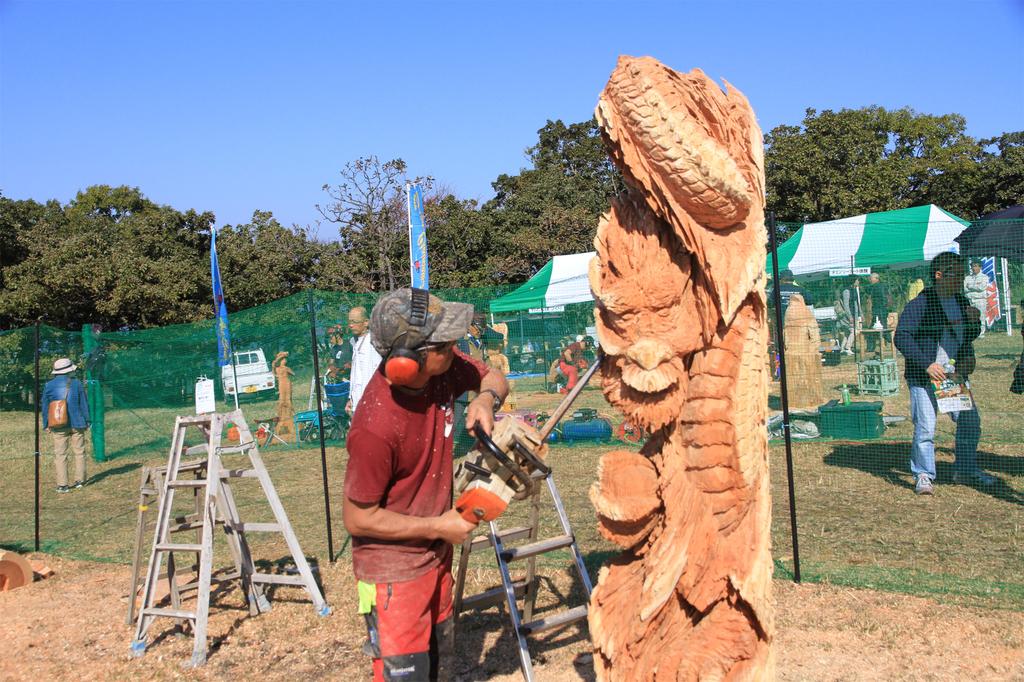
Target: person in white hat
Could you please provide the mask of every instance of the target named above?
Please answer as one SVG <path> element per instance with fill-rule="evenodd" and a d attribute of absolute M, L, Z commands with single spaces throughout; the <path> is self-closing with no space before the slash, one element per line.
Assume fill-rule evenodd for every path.
<path fill-rule="evenodd" d="M 82 488 L 86 481 L 85 432 L 90 425 L 88 404 L 83 384 L 72 375 L 78 367 L 68 358 L 60 358 L 54 362 L 52 373 L 55 377 L 47 382 L 41 395 L 41 409 L 44 429 L 51 434 L 53 440 L 58 493 L 65 493 L 74 488 Z M 62 425 L 50 424 L 51 404 L 64 400 L 66 416 Z M 76 479 L 69 487 L 67 469 L 67 454 L 69 446 L 74 453 Z"/>

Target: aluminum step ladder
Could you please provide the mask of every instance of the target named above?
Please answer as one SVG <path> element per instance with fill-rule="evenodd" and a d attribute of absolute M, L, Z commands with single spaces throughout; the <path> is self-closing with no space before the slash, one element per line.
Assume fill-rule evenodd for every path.
<path fill-rule="evenodd" d="M 557 514 L 562 534 L 546 539 L 539 539 L 542 486 L 536 485 L 528 499 L 531 505 L 529 526 L 499 529 L 497 520 L 489 522 L 488 533 L 469 538 L 462 544 L 454 591 L 454 613 L 456 620 L 462 611 L 483 609 L 506 602 L 517 641 L 520 664 L 524 679 L 528 682 L 534 682 L 532 664 L 527 637 L 547 630 L 585 620 L 587 616 L 592 584 L 552 474 L 538 473 L 534 475 L 535 482 L 544 481 Z M 536 568 L 537 556 L 562 549 L 569 550 L 585 591 L 587 602 L 540 618 L 534 618 L 539 584 Z M 471 553 L 482 548 L 489 544 L 493 549 L 502 580 L 501 586 L 464 598 L 465 579 Z M 524 559 L 527 563 L 525 580 L 513 581 L 510 569 L 510 563 Z M 517 603 L 520 597 L 524 601 L 521 611 Z M 512 544 L 525 539 L 527 543 L 516 545 Z"/>
<path fill-rule="evenodd" d="M 137 616 L 137 604 L 143 584 L 142 565 L 144 547 L 146 538 L 155 528 L 154 521 L 151 517 L 155 515 L 165 490 L 166 466 L 153 467 L 143 467 L 137 509 L 137 524 L 133 552 L 133 557 L 126 623 L 130 625 L 135 623 Z M 190 513 L 174 516 L 168 531 L 173 533 L 191 530 L 195 531 L 196 543 L 201 542 L 201 522 L 203 498 L 199 489 L 193 489 L 194 510 Z M 191 473 L 195 479 L 206 479 L 206 459 L 181 463 L 178 470 L 179 476 L 185 473 Z M 198 562 L 194 562 L 192 569 L 194 573 L 198 573 Z M 158 580 L 166 579 L 166 573 L 162 573 Z M 172 593 L 172 600 L 181 599 Z"/>
<path fill-rule="evenodd" d="M 152 547 L 131 650 L 136 657 L 146 652 L 148 632 L 157 617 L 168 617 L 193 630 L 194 640 L 191 665 L 200 666 L 206 662 L 211 583 L 239 580 L 252 616 L 271 610 L 264 586 L 270 584 L 297 586 L 306 589 L 319 616 L 331 613 L 314 578 L 260 455 L 257 444 L 240 410 L 232 412 L 180 417 L 176 419 L 167 465 L 164 469 Z M 282 534 L 299 575 L 266 574 L 257 572 L 246 540 L 246 532 L 277 532 Z M 256 478 L 276 519 L 271 523 L 242 522 L 230 485 L 231 479 Z M 234 563 L 234 571 L 213 577 L 213 534 L 217 524 L 223 528 Z M 183 489 L 202 494 L 202 505 L 195 517 L 178 524 L 173 515 L 175 493 Z M 198 556 L 198 575 L 186 585 L 178 587 L 175 553 Z M 168 579 L 171 602 L 170 608 L 157 607 L 154 602 L 158 580 Z M 222 447 L 222 436 L 229 421 L 238 428 L 239 445 Z M 170 535 L 177 530 L 198 530 L 198 542 L 174 542 Z M 227 468 L 222 458 L 228 455 L 244 455 L 248 461 L 246 468 Z M 190 427 L 198 429 L 204 441 L 201 445 L 186 446 L 186 436 Z M 182 607 L 182 592 L 196 590 L 196 601 L 192 611 Z M 195 467 L 196 462 L 182 463 L 182 458 L 206 452 L 205 469 Z M 166 573 L 160 574 L 164 556 L 166 560 Z M 180 476 L 190 472 L 194 474 L 192 478 Z M 199 472 L 205 470 L 205 479 Z"/>

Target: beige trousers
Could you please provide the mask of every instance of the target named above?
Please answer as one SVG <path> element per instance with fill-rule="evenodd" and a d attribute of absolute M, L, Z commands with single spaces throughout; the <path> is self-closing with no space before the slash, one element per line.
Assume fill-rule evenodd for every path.
<path fill-rule="evenodd" d="M 51 430 L 54 448 L 57 486 L 68 486 L 67 459 L 69 444 L 75 458 L 75 470 L 76 476 L 75 481 L 86 481 L 85 439 L 85 429 L 72 429 Z"/>

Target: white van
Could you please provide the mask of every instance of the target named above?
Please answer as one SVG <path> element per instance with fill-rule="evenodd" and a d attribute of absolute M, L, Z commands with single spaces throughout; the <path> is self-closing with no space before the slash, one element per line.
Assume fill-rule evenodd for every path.
<path fill-rule="evenodd" d="M 235 394 L 234 376 L 236 373 L 240 394 L 255 394 L 262 391 L 272 390 L 276 387 L 275 376 L 270 370 L 263 349 L 235 352 L 235 365 L 234 372 L 231 365 L 222 366 L 222 384 L 225 397 L 231 396 Z"/>

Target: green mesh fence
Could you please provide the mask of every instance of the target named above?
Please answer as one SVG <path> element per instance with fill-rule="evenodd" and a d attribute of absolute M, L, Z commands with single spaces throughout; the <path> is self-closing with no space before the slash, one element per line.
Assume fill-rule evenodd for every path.
<path fill-rule="evenodd" d="M 922 224 L 908 226 L 906 212 L 891 218 L 881 213 L 831 224 L 818 236 L 807 226 L 779 248 L 779 270 L 793 270 L 792 282 L 780 285 L 780 294 L 799 292 L 813 302 L 813 322 L 809 326 L 787 309 L 785 327 L 787 371 L 800 550 L 804 578 L 926 594 L 943 594 L 1018 608 L 1024 601 L 1024 515 L 1023 398 L 1008 391 L 1022 348 L 1018 302 L 1024 292 L 1024 270 L 1019 261 L 1024 225 L 976 224 L 976 228 L 1013 228 L 1002 250 L 974 251 L 978 268 L 965 259 L 966 279 L 951 271 L 947 276 L 958 280 L 947 293 L 964 293 L 984 321 L 984 335 L 973 343 L 977 363 L 968 380 L 980 417 L 980 430 L 962 421 L 959 454 L 953 419 L 939 410 L 933 431 L 934 465 L 930 461 L 927 424 L 935 410 L 929 397 L 935 388 L 923 379 L 921 361 L 944 362 L 938 347 L 964 351 L 963 335 L 949 319 L 967 318 L 956 305 L 912 303 L 933 281 L 930 260 L 950 247 L 962 227 L 932 216 Z M 774 381 L 769 399 L 772 453 L 776 461 L 785 456 L 781 425 L 781 381 Z M 913 406 L 903 350 L 912 356 Z M 928 473 L 931 495 L 911 470 Z M 776 521 L 783 500 L 776 477 Z M 775 551 L 788 571 L 793 561 Z M 971 439 L 978 441 L 975 463 Z"/>
<path fill-rule="evenodd" d="M 928 259 L 853 265 L 879 274 L 883 292 L 861 275 L 860 303 L 851 311 L 852 277 L 837 264 L 834 243 L 817 258 L 780 247 L 781 267 L 796 270 L 795 283 L 814 299 L 815 348 L 790 346 L 786 356 L 802 578 L 932 595 L 996 606 L 1024 604 L 1024 511 L 1021 398 L 1007 391 L 1021 348 L 1017 308 L 1007 336 L 1007 311 L 1024 290 L 1024 271 L 1016 260 L 993 262 L 1001 314 L 974 345 L 978 363 L 970 382 L 981 416 L 977 465 L 996 479 L 992 485 L 954 485 L 954 427 L 948 416 L 937 419 L 934 495 L 917 495 L 910 464 L 914 428 L 903 354 L 892 348 L 892 327 L 929 276 Z M 175 416 L 194 412 L 195 382 L 202 376 L 214 381 L 219 410 L 234 407 L 217 364 L 212 320 L 200 323 L 145 330 L 69 332 L 40 326 L 39 354 L 44 383 L 55 358 L 71 357 L 103 417 L 102 449 L 88 442 L 89 486 L 66 494 L 56 493 L 51 437 L 41 433 L 41 549 L 70 557 L 115 562 L 131 561 L 142 467 L 164 464 Z M 314 291 L 230 314 L 230 328 L 235 351 L 246 356 L 260 350 L 268 366 L 279 352 L 288 351 L 295 414 L 315 409 L 311 326 L 315 330 L 322 386 L 344 375 L 345 352 L 347 312 L 357 305 L 371 309 L 377 295 Z M 29 552 L 34 544 L 34 327 L 0 332 L 0 545 Z M 486 333 L 482 356 L 502 352 L 514 383 L 512 408 L 527 416 L 549 414 L 560 400 L 568 378 L 558 368 L 559 353 L 578 336 L 593 334 L 592 303 L 585 302 L 554 310 L 525 310 L 486 317 L 489 326 L 501 333 L 501 345 Z M 597 534 L 587 493 L 601 454 L 611 447 L 637 448 L 642 437 L 604 401 L 596 380 L 576 401 L 577 420 L 561 429 L 550 460 L 581 545 L 593 569 L 615 550 Z M 318 438 L 300 423 L 298 444 L 273 441 L 262 452 L 307 555 L 327 557 Z M 779 380 L 772 382 L 769 399 L 773 508 L 773 552 L 780 577 L 793 571 Z M 345 418 L 339 417 L 326 442 L 336 553 L 349 551 L 340 518 Z M 251 426 L 275 431 L 276 390 L 241 394 L 241 408 Z M 480 310 L 514 287 L 436 291 L 442 298 L 472 303 Z M 242 516 L 260 516 L 261 501 L 254 491 L 238 494 Z M 593 359 L 591 348 L 576 352 L 581 364 Z M 908 252 L 895 241 L 888 252 Z M 545 556 L 554 565 L 568 557 Z M 463 437 L 457 447 L 463 452 L 470 443 Z M 277 556 L 277 547 L 269 546 L 264 555 Z"/>

